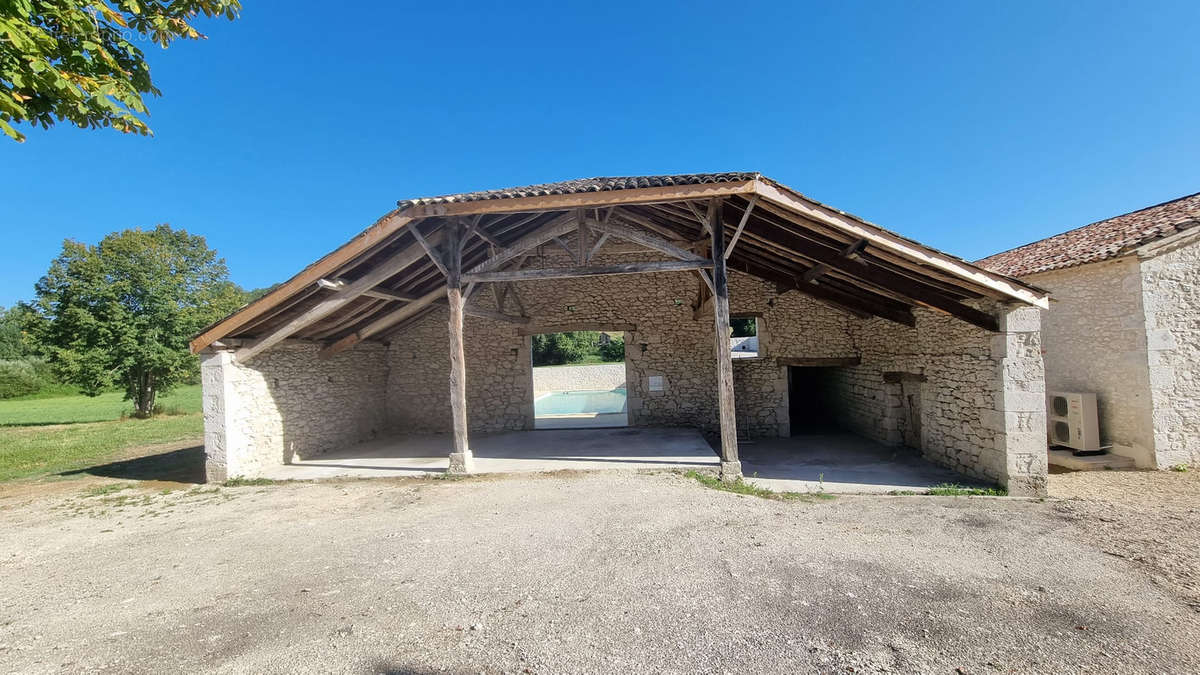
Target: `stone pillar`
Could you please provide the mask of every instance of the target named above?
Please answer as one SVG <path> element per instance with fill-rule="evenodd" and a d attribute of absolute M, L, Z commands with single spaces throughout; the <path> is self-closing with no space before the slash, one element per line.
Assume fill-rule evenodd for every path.
<path fill-rule="evenodd" d="M 997 361 L 1000 380 L 995 389 L 996 412 L 994 416 L 997 448 L 1002 451 L 1003 464 L 1000 468 L 1001 479 L 1012 496 L 1045 496 L 1047 492 L 1047 450 L 1044 367 L 1041 350 L 1040 311 L 1036 307 L 1022 306 L 1001 306 L 999 312 L 1000 333 L 993 337 L 992 356 Z"/>
<path fill-rule="evenodd" d="M 232 385 L 233 353 L 229 351 L 215 350 L 202 353 L 201 358 L 202 405 L 204 425 L 205 471 L 207 482 L 223 482 L 231 476 L 238 475 L 237 456 L 240 445 L 234 437 L 236 428 L 231 419 L 234 393 Z"/>

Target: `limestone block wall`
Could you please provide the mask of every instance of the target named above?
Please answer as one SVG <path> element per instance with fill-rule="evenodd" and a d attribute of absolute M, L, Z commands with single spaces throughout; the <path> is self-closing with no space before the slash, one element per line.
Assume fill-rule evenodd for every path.
<path fill-rule="evenodd" d="M 581 390 L 612 390 L 626 385 L 626 375 L 624 363 L 607 363 L 601 364 L 566 366 L 552 366 L 536 367 L 532 369 L 534 395 L 547 392 Z"/>
<path fill-rule="evenodd" d="M 1096 392 L 1102 444 L 1113 444 L 1113 452 L 1133 457 L 1138 466 L 1153 467 L 1155 446 L 1146 327 L 1148 313 L 1143 306 L 1143 302 L 1157 303 L 1158 288 L 1143 288 L 1142 272 L 1135 256 L 1027 276 L 1026 280 L 1051 292 L 1051 309 L 1043 316 L 1042 331 L 1047 391 Z M 1152 270 L 1150 274 L 1169 289 L 1173 284 Z M 1151 269 L 1170 268 L 1170 262 L 1158 264 L 1148 260 Z M 1167 306 L 1175 302 L 1164 298 Z"/>
<path fill-rule="evenodd" d="M 899 388 L 884 381 L 885 372 L 907 373 L 925 378 L 920 387 L 921 451 L 927 459 L 969 476 L 1006 485 L 1015 494 L 1045 494 L 1045 441 L 1044 380 L 1038 334 L 1039 312 L 1033 308 L 988 307 L 1002 316 L 1002 333 L 991 333 L 936 312 L 917 309 L 915 329 L 879 319 L 854 322 L 852 334 L 862 360 L 859 366 L 835 370 L 835 386 L 842 405 L 838 422 L 846 428 L 889 445 L 900 443 Z"/>
<path fill-rule="evenodd" d="M 318 344 L 285 343 L 263 352 L 245 366 L 236 362 L 229 351 L 210 351 L 202 355 L 201 368 L 203 388 L 207 471 L 210 480 L 218 481 L 234 476 L 255 477 L 262 467 L 291 462 L 294 456 L 304 458 L 371 439 L 386 430 L 385 404 L 388 369 L 384 346 L 366 343 L 327 360 L 317 359 Z"/>
<path fill-rule="evenodd" d="M 519 336 L 515 324 L 468 316 L 464 319 L 464 349 L 466 360 L 468 429 L 477 433 L 533 428 L 532 369 L 529 338 Z M 448 309 L 439 307 L 391 341 L 386 354 L 390 375 L 387 385 L 386 401 L 389 430 L 400 433 L 449 432 L 451 428 L 448 337 Z M 482 306 L 488 306 L 489 296 L 475 300 Z"/>
<path fill-rule="evenodd" d="M 1150 422 L 1153 434 L 1154 462 L 1159 469 L 1183 463 L 1200 462 L 1200 366 L 1200 254 L 1200 244 L 1188 243 L 1140 262 L 1142 299 L 1145 315 L 1145 336 L 1148 389 L 1152 409 Z"/>

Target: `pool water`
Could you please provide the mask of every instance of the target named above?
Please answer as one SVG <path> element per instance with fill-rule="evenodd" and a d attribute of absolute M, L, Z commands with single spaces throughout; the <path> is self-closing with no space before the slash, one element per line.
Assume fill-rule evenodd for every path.
<path fill-rule="evenodd" d="M 612 390 L 587 390 L 563 392 L 554 392 L 541 395 L 535 401 L 535 417 L 554 415 L 619 413 L 626 411 L 626 390 L 622 388 Z"/>

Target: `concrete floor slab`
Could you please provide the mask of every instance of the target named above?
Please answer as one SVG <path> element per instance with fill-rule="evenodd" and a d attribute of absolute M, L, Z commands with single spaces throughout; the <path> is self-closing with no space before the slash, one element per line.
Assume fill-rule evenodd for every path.
<path fill-rule="evenodd" d="M 611 429 L 573 429 L 525 431 L 472 436 L 471 444 L 475 457 L 474 473 L 499 473 L 613 469 L 697 469 L 716 468 L 720 462 L 701 434 L 693 429 L 663 428 L 615 428 Z M 451 438 L 446 434 L 390 437 L 354 446 L 288 465 L 270 467 L 264 471 L 264 477 L 279 480 L 296 480 L 351 476 L 363 477 L 412 476 L 441 473 L 447 469 Z"/>
<path fill-rule="evenodd" d="M 907 448 L 890 447 L 849 433 L 831 432 L 787 438 L 764 439 L 742 444 L 740 450 L 743 471 L 747 482 L 776 491 L 848 493 L 868 494 L 900 491 L 921 493 L 942 484 L 978 485 L 973 480 L 922 459 L 917 452 Z"/>

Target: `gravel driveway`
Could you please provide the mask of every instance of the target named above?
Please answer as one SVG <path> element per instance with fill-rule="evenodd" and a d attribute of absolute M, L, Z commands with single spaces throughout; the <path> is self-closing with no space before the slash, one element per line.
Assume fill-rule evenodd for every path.
<path fill-rule="evenodd" d="M 1027 500 L 941 497 L 845 497 L 824 501 L 781 502 L 714 491 L 678 475 L 613 473 L 460 480 L 381 480 L 180 490 L 165 495 L 147 484 L 106 494 L 67 493 L 41 497 L 26 489 L 0 494 L 0 672 L 323 671 L 360 673 L 713 671 L 870 672 L 1126 671 L 1193 672 L 1200 670 L 1200 619 L 1187 578 L 1168 572 L 1174 562 L 1135 560 L 1120 518 L 1103 500 Z M 1179 546 L 1197 550 L 1200 518 L 1185 505 L 1172 515 Z"/>

